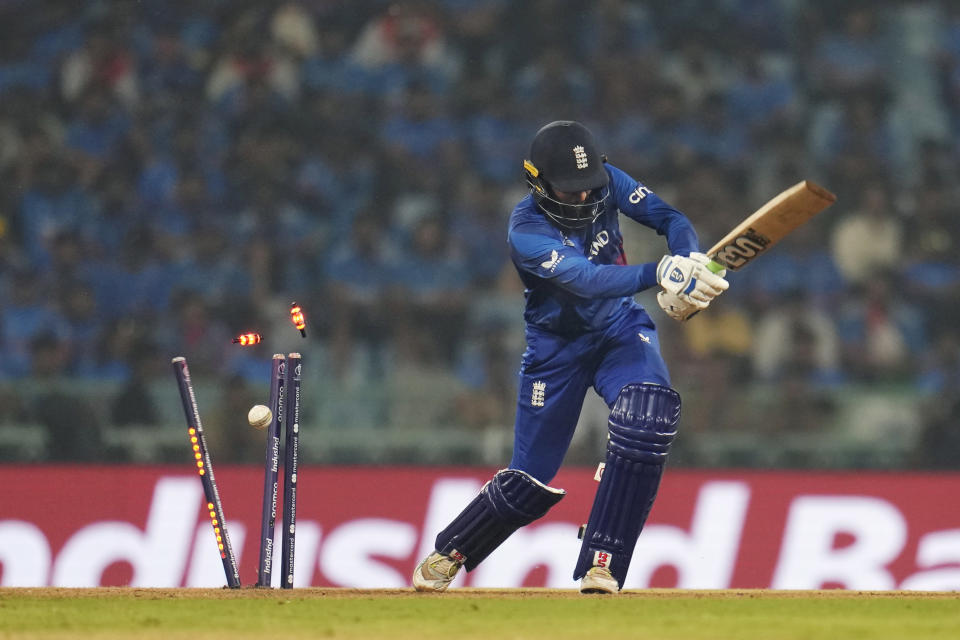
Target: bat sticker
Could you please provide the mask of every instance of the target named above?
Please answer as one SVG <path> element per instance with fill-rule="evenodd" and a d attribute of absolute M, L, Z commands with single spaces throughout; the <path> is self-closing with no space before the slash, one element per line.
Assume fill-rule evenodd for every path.
<path fill-rule="evenodd" d="M 770 239 L 756 232 L 753 228 L 749 228 L 741 234 L 719 249 L 711 259 L 733 270 L 739 269 L 765 250 L 771 243 Z"/>

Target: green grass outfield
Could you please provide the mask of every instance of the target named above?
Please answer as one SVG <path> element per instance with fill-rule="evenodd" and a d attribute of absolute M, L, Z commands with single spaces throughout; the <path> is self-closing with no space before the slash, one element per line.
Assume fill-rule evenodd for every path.
<path fill-rule="evenodd" d="M 582 595 L 574 591 L 539 589 L 455 589 L 443 594 L 418 594 L 409 590 L 299 589 L 290 591 L 270 590 L 97 588 L 93 589 L 1 588 L 0 593 L 0 639 L 97 638 L 200 639 L 255 638 L 281 640 L 297 638 L 470 639 L 575 639 L 649 638 L 659 640 L 716 639 L 838 639 L 903 640 L 960 638 L 960 593 L 724 590 L 720 591 L 674 590 L 626 591 L 616 596 Z"/>

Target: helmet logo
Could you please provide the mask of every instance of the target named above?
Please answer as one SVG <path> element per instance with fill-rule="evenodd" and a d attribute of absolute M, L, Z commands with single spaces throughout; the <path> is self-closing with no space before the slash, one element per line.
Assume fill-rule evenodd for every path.
<path fill-rule="evenodd" d="M 583 146 L 579 145 L 573 148 L 573 150 L 576 162 L 576 167 L 581 170 L 588 168 L 588 160 L 587 155 Z"/>

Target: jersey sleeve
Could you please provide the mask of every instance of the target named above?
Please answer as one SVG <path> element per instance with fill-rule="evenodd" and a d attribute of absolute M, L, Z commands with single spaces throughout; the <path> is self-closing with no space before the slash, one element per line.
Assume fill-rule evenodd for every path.
<path fill-rule="evenodd" d="M 633 295 L 656 284 L 655 264 L 633 265 L 598 265 L 591 262 L 575 248 L 564 244 L 561 236 L 547 222 L 526 221 L 512 228 L 508 238 L 514 262 L 523 271 L 531 275 L 551 282 L 560 288 L 574 295 L 585 298 L 609 298 Z"/>
<path fill-rule="evenodd" d="M 658 234 L 666 237 L 668 247 L 672 255 L 685 255 L 700 251 L 698 237 L 690 220 L 682 213 L 668 204 L 647 187 L 619 169 L 608 164 L 608 171 L 611 176 L 611 195 L 621 212 L 637 222 L 655 230 Z"/>

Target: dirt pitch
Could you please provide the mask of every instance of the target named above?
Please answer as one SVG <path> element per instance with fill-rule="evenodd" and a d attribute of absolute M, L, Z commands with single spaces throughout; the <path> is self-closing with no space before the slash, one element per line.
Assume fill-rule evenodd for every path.
<path fill-rule="evenodd" d="M 0 588 L 0 639 L 128 638 L 175 639 L 299 638 L 398 639 L 434 637 L 461 640 L 477 638 L 515 639 L 654 638 L 658 640 L 794 640 L 858 638 L 902 640 L 906 638 L 954 639 L 960 636 L 960 592 L 708 590 L 628 590 L 616 596 L 581 595 L 576 590 L 459 588 L 440 594 L 420 594 L 408 589 L 303 588 L 290 590 L 248 588 L 234 589 L 169 589 L 104 587 L 87 589 L 45 588 Z"/>
<path fill-rule="evenodd" d="M 585 598 L 610 599 L 634 598 L 649 599 L 813 599 L 943 599 L 960 601 L 960 592 L 944 591 L 893 591 L 732 589 L 705 590 L 691 589 L 647 589 L 625 590 L 614 596 L 586 596 L 573 589 L 525 588 L 455 588 L 439 594 L 419 593 L 410 588 L 396 589 L 367 589 L 324 587 L 299 588 L 290 590 L 272 589 L 247 586 L 238 589 L 220 588 L 158 588 L 112 587 L 79 588 L 45 587 L 0 588 L 0 601 L 7 597 L 58 598 L 201 599 L 315 598 L 348 599 L 442 598 L 447 599 L 568 599 L 580 600 Z"/>

